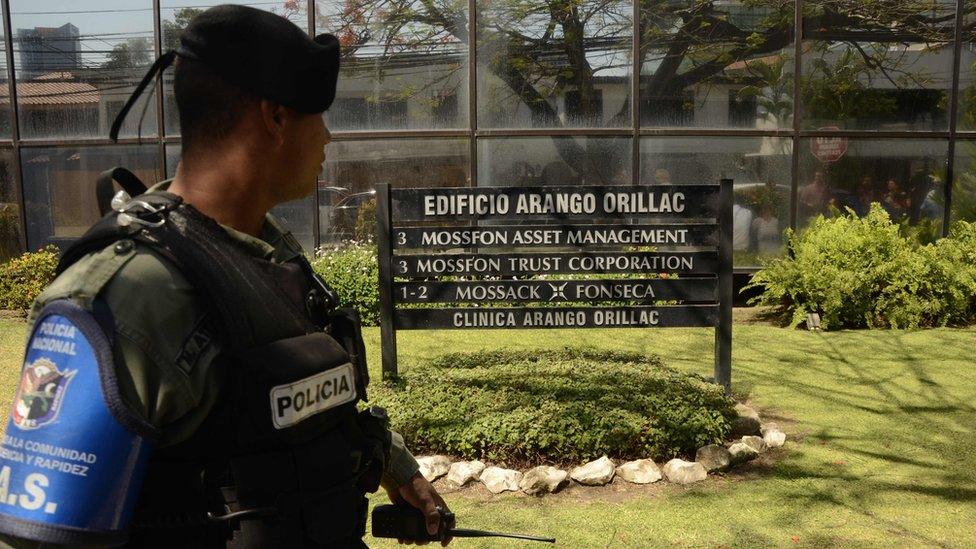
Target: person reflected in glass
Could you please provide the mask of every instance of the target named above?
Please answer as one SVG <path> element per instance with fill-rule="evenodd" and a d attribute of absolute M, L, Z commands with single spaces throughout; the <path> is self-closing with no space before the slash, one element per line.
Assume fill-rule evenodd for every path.
<path fill-rule="evenodd" d="M 853 199 L 852 209 L 860 216 L 865 216 L 870 210 L 871 204 L 879 201 L 877 190 L 873 177 L 869 174 L 865 174 L 861 179 L 855 195 Z"/>
<path fill-rule="evenodd" d="M 751 238 L 753 225 L 754 213 L 752 209 L 742 204 L 740 199 L 736 199 L 733 205 L 733 250 L 738 250 L 745 251 L 750 249 Z"/>
<path fill-rule="evenodd" d="M 763 254 L 770 254 L 774 253 L 779 249 L 781 242 L 779 220 L 775 215 L 772 206 L 767 204 L 760 207 L 760 215 L 754 219 L 752 223 L 752 228 L 756 238 L 758 251 Z"/>
<path fill-rule="evenodd" d="M 903 217 L 909 211 L 911 204 L 911 198 L 902 190 L 901 186 L 895 178 L 889 178 L 886 183 L 886 190 L 883 202 L 883 206 L 893 220 Z"/>
<path fill-rule="evenodd" d="M 800 204 L 808 215 L 814 215 L 826 212 L 827 206 L 833 198 L 829 187 L 827 181 L 826 173 L 821 169 L 817 169 L 813 175 L 813 180 L 809 183 L 799 188 L 798 195 Z"/>
<path fill-rule="evenodd" d="M 654 177 L 655 183 L 660 184 L 672 184 L 670 170 L 663 168 L 659 168 L 655 170 Z"/>

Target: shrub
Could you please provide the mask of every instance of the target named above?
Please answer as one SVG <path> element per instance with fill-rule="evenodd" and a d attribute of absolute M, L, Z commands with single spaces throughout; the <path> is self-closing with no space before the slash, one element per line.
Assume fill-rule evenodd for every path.
<path fill-rule="evenodd" d="M 357 241 L 364 242 L 370 242 L 374 241 L 377 233 L 376 212 L 376 201 L 374 197 L 363 203 L 360 207 L 357 215 L 354 233 Z"/>
<path fill-rule="evenodd" d="M 43 249 L 33 252 L 27 252 L 0 265 L 0 309 L 25 310 L 29 308 L 33 301 L 48 284 L 53 280 L 58 260 L 59 252 L 55 246 L 49 245 Z"/>
<path fill-rule="evenodd" d="M 355 308 L 359 314 L 364 326 L 378 326 L 379 317 L 378 268 L 376 247 L 370 243 L 348 242 L 343 245 L 319 248 L 311 262 L 314 270 L 339 294 L 342 306 Z"/>
<path fill-rule="evenodd" d="M 664 368 L 658 358 L 639 354 L 565 348 L 538 352 L 500 351 L 448 354 L 407 371 L 397 382 L 379 385 L 373 389 L 371 401 L 391 409 L 392 427 L 403 435 L 411 449 L 495 461 L 568 463 L 595 458 L 604 454 L 623 459 L 650 457 L 664 459 L 679 455 L 692 456 L 698 447 L 724 439 L 734 415 L 733 403 L 719 387 L 695 376 Z"/>
<path fill-rule="evenodd" d="M 972 261 L 976 252 L 976 232 L 971 224 L 956 223 L 952 237 L 923 245 L 913 238 L 903 236 L 881 207 L 875 203 L 866 217 L 858 218 L 853 212 L 830 219 L 819 216 L 803 231 L 797 234 L 787 231 L 787 237 L 794 256 L 766 262 L 747 288 L 760 286 L 764 292 L 751 302 L 781 306 L 794 326 L 802 322 L 809 313 L 819 313 L 823 329 L 873 327 L 893 327 L 912 328 L 966 322 L 972 315 L 972 297 L 976 291 L 976 265 Z"/>

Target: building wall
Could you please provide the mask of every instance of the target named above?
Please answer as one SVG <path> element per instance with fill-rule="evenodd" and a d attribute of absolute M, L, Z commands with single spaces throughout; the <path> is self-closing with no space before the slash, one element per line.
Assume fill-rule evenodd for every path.
<path fill-rule="evenodd" d="M 954 20 L 972 21 L 976 5 L 972 0 L 926 4 L 910 23 L 894 20 L 863 28 L 859 1 L 767 3 L 722 0 L 695 3 L 713 18 L 707 32 L 687 19 L 689 0 L 645 3 L 641 14 L 628 2 L 575 1 L 564 18 L 552 3 L 405 2 L 414 20 L 396 22 L 380 2 L 282 0 L 253 3 L 289 18 L 309 33 L 335 32 L 345 47 L 337 101 L 325 117 L 336 140 L 328 147 L 316 195 L 277 209 L 307 247 L 355 236 L 355 218 L 371 187 L 381 181 L 400 186 L 691 183 L 733 177 L 742 218 L 735 257 L 737 268 L 753 268 L 761 258 L 784 254 L 781 237 L 756 229 L 772 222 L 778 231 L 804 226 L 811 216 L 849 207 L 862 212 L 868 200 L 885 204 L 894 217 L 940 235 L 952 219 L 976 220 L 976 79 L 976 49 L 967 27 L 957 31 Z M 118 145 L 106 139 L 113 118 L 155 57 L 177 40 L 180 29 L 202 2 L 97 0 L 41 9 L 28 0 L 0 0 L 4 21 L 0 61 L 0 191 L 0 256 L 53 243 L 64 246 L 96 219 L 93 185 L 99 170 L 126 164 L 151 183 L 173 174 L 179 158 L 179 130 L 169 74 L 151 98 L 147 93 L 129 114 Z M 839 6 L 851 20 L 823 24 L 820 13 Z M 821 151 L 832 146 L 845 150 L 838 158 L 826 158 Z"/>

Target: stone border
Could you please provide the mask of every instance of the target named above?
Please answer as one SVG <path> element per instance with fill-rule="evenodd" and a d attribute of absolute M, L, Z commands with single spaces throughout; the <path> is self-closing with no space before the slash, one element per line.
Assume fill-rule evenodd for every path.
<path fill-rule="evenodd" d="M 784 446 L 787 435 L 774 423 L 763 423 L 755 410 L 743 404 L 736 404 L 737 418 L 733 421 L 732 439 L 723 445 L 711 444 L 698 449 L 693 462 L 675 458 L 660 466 L 651 459 L 640 459 L 617 465 L 607 455 L 567 471 L 544 464 L 523 472 L 490 465 L 478 460 L 453 462 L 446 456 L 440 455 L 417 457 L 421 473 L 430 483 L 444 476 L 451 486 L 460 488 L 474 481 L 481 482 L 491 493 L 516 492 L 539 496 L 558 491 L 572 482 L 585 486 L 601 486 L 610 483 L 615 476 L 633 484 L 647 484 L 664 480 L 671 483 L 685 485 L 705 480 L 709 473 L 724 472 L 755 459 L 768 449 Z"/>

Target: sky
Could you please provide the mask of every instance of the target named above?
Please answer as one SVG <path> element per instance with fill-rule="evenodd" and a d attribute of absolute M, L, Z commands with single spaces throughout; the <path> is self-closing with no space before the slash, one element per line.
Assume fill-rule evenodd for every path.
<path fill-rule="evenodd" d="M 152 0 L 10 0 L 11 26 L 16 37 L 17 29 L 28 29 L 40 26 L 47 27 L 58 27 L 68 23 L 75 25 L 79 30 L 84 65 L 99 64 L 105 60 L 106 52 L 111 50 L 114 45 L 133 38 L 142 37 L 151 40 L 153 35 Z M 172 19 L 176 11 L 185 7 L 204 8 L 223 3 L 232 3 L 249 5 L 263 9 L 282 8 L 286 0 L 259 0 L 247 2 L 220 0 L 209 2 L 205 0 L 161 0 L 161 15 L 163 19 Z M 304 28 L 305 19 L 295 22 Z"/>

